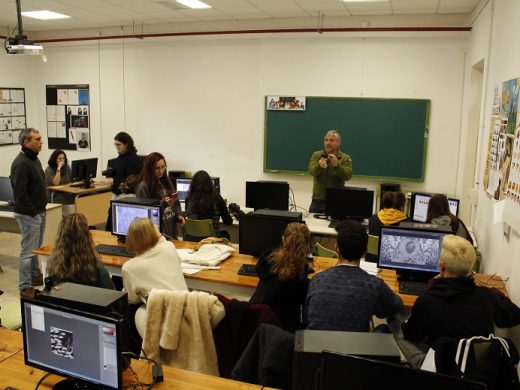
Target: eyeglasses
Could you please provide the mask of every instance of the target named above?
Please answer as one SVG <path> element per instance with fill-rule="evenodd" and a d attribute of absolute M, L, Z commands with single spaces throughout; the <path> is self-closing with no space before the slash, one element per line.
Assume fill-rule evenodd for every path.
<path fill-rule="evenodd" d="M 166 170 L 167 168 L 167 166 L 165 165 L 163 166 L 157 166 L 155 167 L 155 171 L 159 171 Z"/>

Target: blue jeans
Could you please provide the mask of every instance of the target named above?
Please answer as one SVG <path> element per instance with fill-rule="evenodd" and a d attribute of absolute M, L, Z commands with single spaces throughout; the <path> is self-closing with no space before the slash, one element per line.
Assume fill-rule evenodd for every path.
<path fill-rule="evenodd" d="M 21 249 L 19 265 L 19 289 L 22 290 L 32 286 L 32 276 L 39 276 L 41 273 L 38 262 L 38 257 L 32 253 L 32 250 L 39 248 L 42 245 L 46 221 L 46 213 L 44 212 L 33 217 L 28 215 L 14 213 L 15 217 L 20 228 L 22 238 L 21 241 Z"/>

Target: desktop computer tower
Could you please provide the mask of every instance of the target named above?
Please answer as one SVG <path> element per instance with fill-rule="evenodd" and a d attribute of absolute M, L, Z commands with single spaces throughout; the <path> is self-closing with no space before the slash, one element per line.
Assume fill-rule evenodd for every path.
<path fill-rule="evenodd" d="M 392 334 L 359 332 L 321 331 L 315 330 L 301 330 L 295 332 L 295 340 L 293 358 L 292 390 L 315 390 L 315 386 L 316 376 L 321 365 L 321 351 L 327 351 L 334 352 L 365 357 L 397 363 L 400 361 L 400 352 Z"/>
<path fill-rule="evenodd" d="M 301 212 L 295 212 L 279 210 L 267 209 L 259 209 L 253 212 L 253 216 L 268 217 L 279 219 L 286 219 L 292 222 L 301 222 L 303 219 Z"/>

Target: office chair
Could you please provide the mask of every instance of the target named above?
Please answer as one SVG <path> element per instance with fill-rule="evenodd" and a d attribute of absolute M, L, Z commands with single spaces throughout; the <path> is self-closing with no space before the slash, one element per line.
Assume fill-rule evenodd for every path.
<path fill-rule="evenodd" d="M 379 236 L 371 235 L 369 233 L 368 238 L 368 242 L 367 253 L 373 255 L 377 258 L 378 256 L 378 250 L 379 240 Z"/>
<path fill-rule="evenodd" d="M 321 245 L 320 243 L 316 242 L 314 246 L 314 253 L 316 256 L 332 258 L 337 258 L 337 254 L 332 250 L 329 249 Z"/>
<path fill-rule="evenodd" d="M 183 239 L 186 241 L 193 241 L 197 242 L 204 238 L 206 238 L 214 235 L 213 230 L 212 224 L 212 220 L 210 219 L 197 220 L 193 219 L 186 219 L 183 229 Z"/>

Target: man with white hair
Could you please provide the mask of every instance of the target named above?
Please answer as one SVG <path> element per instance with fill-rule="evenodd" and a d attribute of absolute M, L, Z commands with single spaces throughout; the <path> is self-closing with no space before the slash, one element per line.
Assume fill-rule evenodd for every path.
<path fill-rule="evenodd" d="M 412 313 L 409 319 L 403 326 L 404 337 L 412 342 L 423 343 L 430 346 L 441 337 L 447 337 L 460 339 L 475 336 L 488 336 L 494 332 L 494 326 L 505 328 L 520 324 L 520 309 L 498 289 L 476 286 L 472 274 L 472 270 L 476 255 L 474 248 L 466 239 L 453 235 L 448 235 L 443 238 L 442 248 L 439 260 L 439 275 L 435 277 L 429 289 L 417 299 L 412 309 Z"/>
<path fill-rule="evenodd" d="M 308 212 L 317 213 L 323 213 L 325 210 L 325 200 L 326 188 L 342 188 L 345 182 L 352 177 L 352 161 L 349 155 L 340 151 L 341 137 L 337 130 L 330 130 L 325 134 L 324 141 L 324 149 L 314 152 L 311 157 L 308 168 L 309 173 L 313 176 L 313 186 L 312 201 Z"/>

